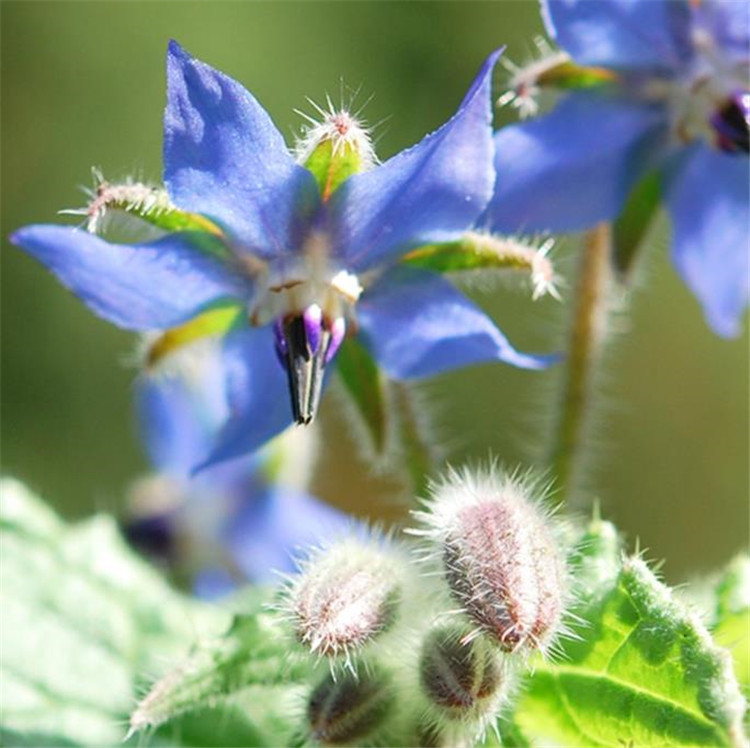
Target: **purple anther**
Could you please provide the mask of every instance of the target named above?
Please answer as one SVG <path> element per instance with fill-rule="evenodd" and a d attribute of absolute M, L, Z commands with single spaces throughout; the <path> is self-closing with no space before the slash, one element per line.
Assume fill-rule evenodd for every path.
<path fill-rule="evenodd" d="M 334 319 L 330 328 L 330 338 L 325 357 L 325 364 L 329 363 L 335 355 L 343 342 L 346 332 L 346 323 L 344 317 L 339 317 Z"/>
<path fill-rule="evenodd" d="M 302 314 L 306 339 L 311 355 L 315 356 L 319 349 L 322 337 L 322 330 L 323 318 L 322 311 L 319 305 L 315 304 L 310 304 Z"/>

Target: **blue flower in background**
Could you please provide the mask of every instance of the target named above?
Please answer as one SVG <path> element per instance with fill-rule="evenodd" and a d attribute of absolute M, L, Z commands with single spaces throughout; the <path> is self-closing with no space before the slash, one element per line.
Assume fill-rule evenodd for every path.
<path fill-rule="evenodd" d="M 567 93 L 550 114 L 499 130 L 495 137 L 498 184 L 488 211 L 491 228 L 501 231 L 528 230 L 576 231 L 617 216 L 635 185 L 648 174 L 658 171 L 662 196 L 673 223 L 673 259 L 677 269 L 702 304 L 710 326 L 723 336 L 737 335 L 750 288 L 749 252 L 750 232 L 750 161 L 748 157 L 748 133 L 750 57 L 750 11 L 743 1 L 698 0 L 546 0 L 543 10 L 549 33 L 576 64 L 611 73 L 612 85 Z"/>
<path fill-rule="evenodd" d="M 97 314 L 126 329 L 169 330 L 196 318 L 234 320 L 223 346 L 222 365 L 227 377 L 228 417 L 205 461 L 211 463 L 251 452 L 293 421 L 309 424 L 316 411 L 325 375 L 345 335 L 358 333 L 384 371 L 395 379 L 420 378 L 478 362 L 499 360 L 524 368 L 542 368 L 549 359 L 516 353 L 491 320 L 445 279 L 426 270 L 398 266 L 405 253 L 421 245 L 455 239 L 472 226 L 489 202 L 495 179 L 491 122 L 491 74 L 499 52 L 489 57 L 455 115 L 437 131 L 379 166 L 370 156 L 361 160 L 372 168 L 321 188 L 312 172 L 295 160 L 273 122 L 254 98 L 237 82 L 188 55 L 173 41 L 168 52 L 164 152 L 164 178 L 169 198 L 178 209 L 210 219 L 217 231 L 171 233 L 154 242 L 137 245 L 114 244 L 75 228 L 45 225 L 22 228 L 12 239 L 44 264 Z M 354 119 L 345 112 L 331 115 L 321 128 L 336 137 L 334 151 L 358 136 L 365 151 L 370 145 Z M 298 161 L 307 164 L 313 149 L 307 148 Z"/>
<path fill-rule="evenodd" d="M 266 583 L 278 581 L 278 571 L 291 571 L 300 552 L 329 538 L 350 533 L 354 526 L 352 518 L 304 492 L 315 457 L 315 431 L 305 430 L 287 431 L 253 454 L 191 474 L 196 463 L 206 455 L 228 414 L 220 357 L 200 344 L 195 348 L 178 352 L 167 370 L 155 376 L 142 374 L 137 383 L 137 410 L 142 433 L 155 473 L 137 481 L 130 494 L 130 516 L 126 523 L 126 533 L 134 544 L 153 557 L 167 562 L 177 573 L 187 577 L 200 597 L 213 597 L 248 581 Z"/>

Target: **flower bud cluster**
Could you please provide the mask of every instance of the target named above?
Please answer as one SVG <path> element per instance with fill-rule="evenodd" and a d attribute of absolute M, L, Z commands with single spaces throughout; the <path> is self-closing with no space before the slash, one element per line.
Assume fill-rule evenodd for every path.
<path fill-rule="evenodd" d="M 473 744 L 497 720 L 510 696 L 515 692 L 520 669 L 529 653 L 547 650 L 561 632 L 568 588 L 566 564 L 556 529 L 537 499 L 538 488 L 530 481 L 506 477 L 494 469 L 481 472 L 453 472 L 433 489 L 433 496 L 416 516 L 421 526 L 410 533 L 422 537 L 427 551 L 407 556 L 399 544 L 389 538 L 349 539 L 314 554 L 287 586 L 285 606 L 295 640 L 312 655 L 329 662 L 323 678 L 308 692 L 305 710 L 305 737 L 318 744 L 458 746 Z"/>

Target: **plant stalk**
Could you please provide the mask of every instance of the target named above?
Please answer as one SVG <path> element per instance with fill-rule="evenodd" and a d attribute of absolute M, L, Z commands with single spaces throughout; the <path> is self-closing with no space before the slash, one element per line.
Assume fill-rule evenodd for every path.
<path fill-rule="evenodd" d="M 579 271 L 567 348 L 567 358 L 560 396 L 558 415 L 549 462 L 556 478 L 559 498 L 562 503 L 569 504 L 579 487 L 586 458 L 586 439 L 595 399 L 595 388 L 603 346 L 607 334 L 612 280 L 613 231 L 611 223 L 601 223 L 586 233 Z"/>

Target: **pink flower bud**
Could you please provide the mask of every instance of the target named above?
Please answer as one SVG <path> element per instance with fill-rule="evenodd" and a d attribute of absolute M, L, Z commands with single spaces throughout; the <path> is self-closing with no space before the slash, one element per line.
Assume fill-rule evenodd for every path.
<path fill-rule="evenodd" d="M 313 652 L 326 656 L 347 655 L 353 650 L 360 649 L 390 627 L 396 617 L 401 599 L 403 576 L 402 559 L 386 543 L 379 545 L 350 540 L 333 546 L 313 558 L 292 585 L 289 594 L 289 601 L 296 638 Z"/>
<path fill-rule="evenodd" d="M 506 477 L 492 470 L 476 474 L 452 472 L 444 482 L 435 488 L 429 511 L 416 514 L 428 527 L 422 533 L 437 543 L 443 574 L 452 594 L 472 621 L 507 652 L 527 648 L 544 648 L 560 630 L 567 592 L 565 559 L 547 513 L 531 497 L 535 487 L 528 482 Z"/>
<path fill-rule="evenodd" d="M 394 704 L 394 697 L 391 680 L 386 673 L 372 668 L 362 668 L 359 676 L 347 671 L 335 677 L 329 672 L 312 692 L 308 700 L 307 715 L 311 737 L 317 742 L 327 745 L 339 745 L 352 743 L 368 736 L 383 725 Z"/>
<path fill-rule="evenodd" d="M 449 718 L 464 718 L 480 714 L 488 706 L 492 709 L 504 680 L 497 652 L 490 648 L 484 638 L 478 637 L 467 640 L 466 632 L 462 627 L 444 626 L 433 630 L 428 634 L 422 647 L 419 666 L 420 683 L 424 692 L 433 705 L 444 711 Z"/>

